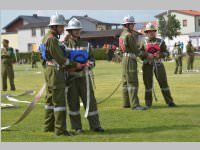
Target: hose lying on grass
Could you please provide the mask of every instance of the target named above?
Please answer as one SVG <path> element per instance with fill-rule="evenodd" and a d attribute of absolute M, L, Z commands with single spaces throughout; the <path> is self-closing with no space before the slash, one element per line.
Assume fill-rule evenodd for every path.
<path fill-rule="evenodd" d="M 8 96 L 15 97 L 29 95 L 34 95 L 35 93 L 35 91 L 29 90 L 30 91 L 26 91 L 20 94 L 15 95 L 17 94 L 2 94 L 1 97 L 7 97 Z"/>
<path fill-rule="evenodd" d="M 4 127 L 1 127 L 1 130 L 5 130 L 10 128 L 15 125 L 19 123 L 27 117 L 25 116 L 29 116 L 28 115 L 33 109 L 38 102 L 39 102 L 43 92 L 44 92 L 46 85 L 45 83 L 40 90 L 34 98 L 33 101 L 29 104 L 27 108 L 24 112 L 19 118 L 19 119 L 12 124 L 8 126 Z"/>

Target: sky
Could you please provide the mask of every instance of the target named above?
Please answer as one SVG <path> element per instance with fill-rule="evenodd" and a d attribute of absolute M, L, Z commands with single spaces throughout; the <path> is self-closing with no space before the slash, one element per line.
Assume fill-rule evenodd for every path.
<path fill-rule="evenodd" d="M 88 16 L 101 21 L 111 23 L 121 23 L 123 18 L 128 15 L 131 15 L 135 17 L 136 22 L 151 21 L 155 20 L 154 16 L 162 12 L 166 11 L 167 10 L 1 10 L 1 28 L 5 26 L 14 19 L 20 15 L 30 15 L 37 14 L 40 16 L 49 16 L 54 15 L 56 11 L 59 13 L 64 15 L 66 19 L 68 19 L 72 16 L 74 15 L 78 16 L 82 16 L 87 14 Z"/>

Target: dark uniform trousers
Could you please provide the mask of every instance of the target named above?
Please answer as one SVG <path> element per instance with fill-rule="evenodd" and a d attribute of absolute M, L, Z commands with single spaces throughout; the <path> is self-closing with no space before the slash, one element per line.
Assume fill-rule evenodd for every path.
<path fill-rule="evenodd" d="M 152 106 L 152 91 L 153 71 L 154 69 L 154 73 L 161 89 L 163 97 L 164 97 L 166 103 L 168 104 L 173 102 L 173 98 L 171 96 L 170 90 L 168 85 L 167 80 L 165 68 L 163 64 L 164 63 L 159 62 L 157 64 L 156 62 L 156 67 L 157 68 L 153 69 L 153 64 L 145 63 L 142 68 L 143 70 L 143 79 L 145 86 L 145 100 L 146 106 Z"/>
<path fill-rule="evenodd" d="M 2 80 L 3 90 L 7 90 L 7 77 L 8 77 L 10 84 L 10 88 L 11 90 L 15 90 L 14 78 L 14 74 L 13 65 L 11 64 L 1 64 L 1 68 Z M 3 59 L 5 58 L 0 58 Z"/>
<path fill-rule="evenodd" d="M 124 102 L 123 106 L 131 106 L 133 108 L 140 106 L 138 95 L 138 78 L 137 65 L 137 61 L 133 58 L 127 56 L 123 56 L 122 61 L 122 82 L 123 90 L 122 88 L 123 102 Z"/>
<path fill-rule="evenodd" d="M 187 66 L 187 70 L 193 70 L 194 56 L 195 55 L 189 55 L 188 57 Z"/>
<path fill-rule="evenodd" d="M 176 75 L 179 69 L 179 71 L 180 75 L 182 72 L 182 57 L 178 57 L 176 58 L 175 59 L 176 63 L 176 67 L 174 72 Z"/>
<path fill-rule="evenodd" d="M 62 69 L 58 70 L 55 66 L 47 66 L 44 71 L 45 78 L 46 84 L 46 98 L 45 96 L 46 101 L 45 110 L 46 110 L 45 117 L 45 123 L 44 121 L 45 127 L 44 131 L 55 131 L 56 134 L 62 134 L 65 130 L 66 132 L 66 110 L 65 91 L 65 79 L 64 72 Z"/>
<path fill-rule="evenodd" d="M 74 73 L 69 75 L 68 80 L 67 80 L 69 84 L 68 91 L 68 99 L 69 113 L 71 125 L 72 130 L 73 129 L 82 129 L 82 126 L 80 112 L 80 101 L 79 97 L 82 100 L 84 108 L 86 109 L 87 105 L 87 90 L 86 86 L 87 86 L 86 82 L 85 71 L 82 71 L 78 73 L 76 72 Z M 94 129 L 100 127 L 99 115 L 98 114 L 96 100 L 94 95 L 94 91 L 93 91 L 91 79 L 89 79 L 89 85 L 90 97 L 89 110 L 87 118 L 89 122 L 90 129 Z"/>

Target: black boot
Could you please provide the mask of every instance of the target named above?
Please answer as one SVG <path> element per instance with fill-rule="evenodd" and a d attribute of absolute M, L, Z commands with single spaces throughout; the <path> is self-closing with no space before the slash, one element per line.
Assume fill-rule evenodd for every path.
<path fill-rule="evenodd" d="M 95 132 L 104 132 L 104 129 L 100 127 L 98 127 L 92 130 Z"/>
<path fill-rule="evenodd" d="M 76 129 L 75 132 L 75 134 L 83 134 L 84 132 L 84 130 L 82 129 Z"/>
<path fill-rule="evenodd" d="M 124 108 L 130 108 L 130 105 L 126 105 L 124 106 L 122 107 Z"/>
<path fill-rule="evenodd" d="M 168 106 L 169 107 L 177 107 L 175 103 L 171 102 L 173 103 L 169 103 Z"/>
<path fill-rule="evenodd" d="M 56 133 L 57 136 L 70 136 L 70 133 L 67 131 L 62 132 L 64 133 Z"/>

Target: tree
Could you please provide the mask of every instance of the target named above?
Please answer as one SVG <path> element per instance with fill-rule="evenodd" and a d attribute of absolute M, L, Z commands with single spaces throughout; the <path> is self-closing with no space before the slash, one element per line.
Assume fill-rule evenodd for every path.
<path fill-rule="evenodd" d="M 168 14 L 167 17 L 167 21 L 162 15 L 159 19 L 158 24 L 159 22 L 158 27 L 158 31 L 161 35 L 164 38 L 168 37 L 171 40 L 173 40 L 173 37 L 177 37 L 175 36 L 180 35 L 181 24 L 180 24 L 179 20 L 176 19 L 176 15 L 174 15 Z"/>

